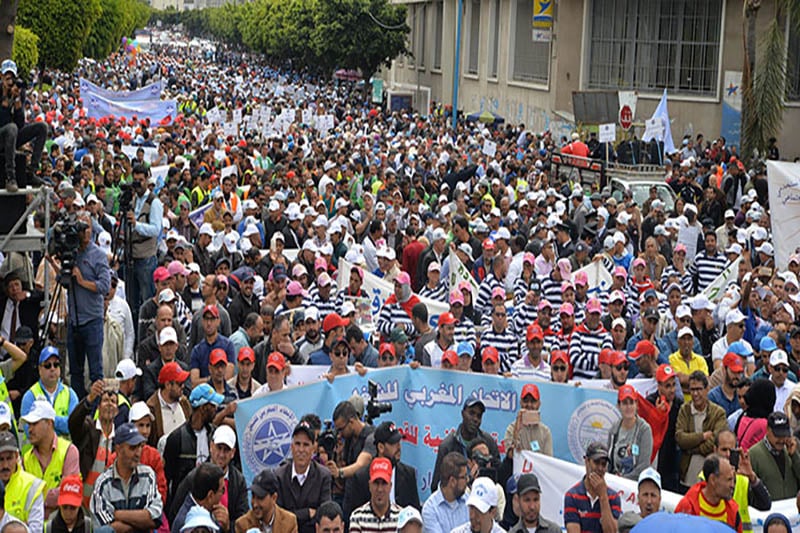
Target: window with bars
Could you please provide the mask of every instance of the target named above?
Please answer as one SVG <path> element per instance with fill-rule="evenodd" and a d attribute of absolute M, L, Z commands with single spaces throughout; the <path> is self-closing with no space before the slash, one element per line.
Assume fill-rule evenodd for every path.
<path fill-rule="evenodd" d="M 787 57 L 786 100 L 792 102 L 800 102 L 800 34 L 794 22 L 790 22 L 789 27 L 789 31 Z"/>
<path fill-rule="evenodd" d="M 666 88 L 674 93 L 707 96 L 713 96 L 717 94 L 719 75 L 719 56 L 722 25 L 722 0 L 594 0 L 591 5 L 591 20 L 588 88 L 621 88 L 656 91 Z"/>
<path fill-rule="evenodd" d="M 417 43 L 415 51 L 418 67 L 424 70 L 425 66 L 425 48 L 426 28 L 427 4 L 416 5 L 416 21 L 417 29 L 416 33 L 417 39 Z"/>
<path fill-rule="evenodd" d="M 480 22 L 481 0 L 473 0 L 470 2 L 469 21 L 469 33 L 468 37 L 469 47 L 468 51 L 467 72 L 469 74 L 477 75 L 479 62 L 480 38 Z"/>
<path fill-rule="evenodd" d="M 434 42 L 433 69 L 441 69 L 442 63 L 442 50 L 443 28 L 443 1 L 440 0 L 435 3 L 434 10 L 434 25 L 435 35 Z"/>
<path fill-rule="evenodd" d="M 416 24 L 416 9 L 411 8 L 407 10 L 407 24 L 410 30 L 407 36 L 408 42 L 408 49 L 410 52 L 406 57 L 406 62 L 409 69 L 414 68 L 416 59 L 414 56 L 416 52 L 417 29 Z"/>
<path fill-rule="evenodd" d="M 491 22 L 492 26 L 491 47 L 489 62 L 489 78 L 497 78 L 498 74 L 499 37 L 500 29 L 500 0 L 492 0 L 492 18 Z"/>
<path fill-rule="evenodd" d="M 540 83 L 547 83 L 549 79 L 550 61 L 550 42 L 538 42 L 533 40 L 533 2 L 529 0 L 512 0 L 512 19 L 511 29 L 513 33 L 512 41 L 514 48 L 511 57 L 511 65 L 512 79 L 518 81 Z"/>

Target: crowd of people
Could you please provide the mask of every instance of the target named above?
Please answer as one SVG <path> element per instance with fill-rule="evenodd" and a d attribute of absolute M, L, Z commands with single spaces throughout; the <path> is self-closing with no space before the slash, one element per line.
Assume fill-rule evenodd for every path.
<path fill-rule="evenodd" d="M 37 72 L 32 84 L 21 83 L 13 61 L 3 61 L 0 127 L 7 191 L 52 190 L 53 221 L 38 208 L 28 223 L 59 244 L 47 254 L 2 252 L 0 320 L 0 532 L 159 531 L 309 533 L 451 533 L 626 531 L 661 509 L 661 490 L 684 494 L 675 511 L 720 520 L 740 532 L 752 530 L 749 507 L 768 512 L 776 500 L 800 498 L 800 387 L 800 252 L 778 269 L 772 240 L 765 168 L 759 161 L 743 163 L 724 139 L 684 138 L 680 149 L 665 155 L 664 178 L 675 196 L 655 187 L 641 203 L 552 171 L 552 154 L 591 154 L 597 138 L 577 132 L 565 139 L 517 125 L 486 126 L 462 121 L 453 131 L 443 107 L 422 116 L 365 103 L 363 88 L 268 65 L 262 58 L 224 47 L 196 48 L 171 29 L 169 39 L 132 58 L 121 52 L 101 62 L 83 61 L 74 73 Z M 326 379 L 397 365 L 443 369 L 497 375 L 524 380 L 517 417 L 506 430 L 502 457 L 496 439 L 480 428 L 486 405 L 473 397 L 464 402 L 460 424 L 439 445 L 429 498 L 421 501 L 415 468 L 401 461 L 402 435 L 393 422 L 368 425 L 358 399 L 340 402 L 332 413 L 307 413 L 292 431 L 291 454 L 278 468 L 258 472 L 249 486 L 242 473 L 234 418 L 239 400 L 283 390 L 293 367 L 323 364 Z M 513 475 L 513 453 L 523 450 L 554 456 L 568 444 L 555 441 L 539 411 L 543 402 L 559 402 L 540 393 L 537 382 L 576 383 L 597 379 L 616 392 L 620 416 L 604 442 L 589 442 L 585 452 L 586 475 L 564 494 L 564 517 L 540 516 L 542 487 L 534 474 Z M 130 117 L 89 118 L 80 96 L 80 77 L 115 92 L 163 82 L 165 98 L 177 99 L 179 113 L 158 122 Z M 366 274 L 383 279 L 395 289 L 372 322 L 363 316 Z M 619 495 L 605 484 L 607 473 L 638 481 L 638 512 L 622 512 Z M 613 279 L 609 288 L 594 287 L 583 267 L 599 262 Z M 273 118 L 297 108 L 296 120 L 258 125 L 247 119 L 266 107 Z M 787 517 L 774 513 L 764 522 L 764 532 L 791 531 Z M 335 119 L 327 132 L 300 119 L 308 111 Z M 474 279 L 450 287 L 456 256 Z M 326 417 L 333 420 L 334 446 L 322 437 Z M 431 300 L 448 308 L 432 324 Z M 708 293 L 724 272 L 733 272 L 718 292 Z M 486 139 L 497 143 L 493 157 L 483 150 Z"/>

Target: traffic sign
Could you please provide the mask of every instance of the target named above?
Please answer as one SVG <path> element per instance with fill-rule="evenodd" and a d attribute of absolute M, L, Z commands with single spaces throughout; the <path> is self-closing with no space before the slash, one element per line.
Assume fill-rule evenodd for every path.
<path fill-rule="evenodd" d="M 619 117 L 619 121 L 620 125 L 623 130 L 627 131 L 631 128 L 633 119 L 633 114 L 630 106 L 626 104 L 620 108 Z"/>

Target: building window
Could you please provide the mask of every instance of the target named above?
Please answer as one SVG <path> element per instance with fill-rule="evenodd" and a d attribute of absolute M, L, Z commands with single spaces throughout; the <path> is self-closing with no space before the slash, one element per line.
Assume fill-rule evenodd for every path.
<path fill-rule="evenodd" d="M 511 70 L 513 80 L 526 82 L 547 83 L 549 78 L 550 62 L 550 42 L 533 42 L 533 17 L 532 0 L 512 0 L 512 5 L 514 9 L 511 20 L 515 22 L 511 24 L 513 35 L 512 41 L 514 48 L 511 57 L 512 61 Z"/>
<path fill-rule="evenodd" d="M 407 10 L 407 24 L 410 30 L 407 37 L 409 42 L 408 49 L 410 52 L 406 58 L 406 62 L 409 69 L 414 68 L 416 59 L 414 56 L 416 52 L 415 44 L 417 35 L 416 26 L 416 10 L 413 8 Z"/>
<path fill-rule="evenodd" d="M 602 0 L 591 3 L 591 19 L 588 88 L 629 89 L 656 91 L 666 88 L 674 93 L 707 96 L 715 96 L 718 89 L 723 0 Z"/>
<path fill-rule="evenodd" d="M 470 2 L 469 23 L 469 33 L 468 37 L 469 47 L 468 51 L 467 72 L 469 74 L 477 75 L 479 62 L 480 36 L 480 18 L 481 0 L 473 0 Z"/>
<path fill-rule="evenodd" d="M 442 56 L 443 22 L 444 19 L 443 14 L 443 1 L 436 2 L 434 11 L 435 15 L 434 25 L 435 27 L 434 52 L 433 63 L 433 69 L 441 69 L 442 63 Z"/>
<path fill-rule="evenodd" d="M 789 32 L 787 58 L 787 72 L 786 85 L 787 83 L 786 97 L 787 101 L 796 102 L 800 102 L 800 32 L 793 21 L 789 22 Z"/>
<path fill-rule="evenodd" d="M 499 37 L 500 29 L 500 0 L 493 0 L 492 9 L 492 22 L 491 20 L 492 29 L 489 73 L 489 78 L 497 78 L 498 74 Z"/>
<path fill-rule="evenodd" d="M 416 6 L 416 11 L 416 46 L 415 51 L 418 67 L 424 70 L 425 66 L 425 47 L 427 6 L 423 4 Z"/>

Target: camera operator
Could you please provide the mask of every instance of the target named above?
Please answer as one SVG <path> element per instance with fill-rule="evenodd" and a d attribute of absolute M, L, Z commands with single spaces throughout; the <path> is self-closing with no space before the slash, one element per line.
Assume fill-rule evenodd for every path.
<path fill-rule="evenodd" d="M 48 130 L 47 124 L 40 122 L 25 124 L 24 106 L 26 97 L 25 90 L 25 83 L 17 77 L 17 67 L 14 61 L 7 59 L 0 64 L 0 72 L 2 72 L 2 94 L 0 98 L 0 143 L 5 160 L 6 182 L 6 191 L 15 193 L 18 189 L 18 178 L 23 187 L 27 185 L 27 169 L 20 169 L 22 174 L 18 176 L 15 161 L 16 149 L 33 140 L 33 148 L 30 165 L 34 169 L 38 169 Z"/>
<path fill-rule="evenodd" d="M 69 316 L 67 340 L 70 368 L 70 382 L 78 397 L 83 398 L 86 394 L 84 382 L 84 369 L 85 361 L 88 357 L 90 379 L 92 383 L 103 379 L 102 357 L 104 308 L 104 297 L 110 290 L 111 276 L 106 253 L 92 241 L 92 230 L 90 222 L 86 216 L 75 222 L 80 241 L 72 270 L 72 278 L 68 288 Z"/>
<path fill-rule="evenodd" d="M 155 295 L 155 287 L 152 279 L 157 263 L 158 238 L 162 231 L 163 205 L 160 199 L 147 188 L 148 170 L 143 166 L 137 164 L 133 169 L 133 180 L 131 184 L 134 195 L 131 207 L 125 215 L 130 228 L 131 236 L 131 250 L 133 262 L 132 285 L 130 291 L 131 307 L 137 315 L 134 322 L 138 321 L 138 311 L 143 303 Z"/>
<path fill-rule="evenodd" d="M 374 438 L 375 427 L 367 424 L 359 418 L 357 410 L 351 401 L 347 400 L 339 403 L 334 410 L 332 418 L 336 433 L 344 440 L 343 458 L 345 466 L 339 467 L 333 457 L 329 457 L 327 464 L 333 478 L 345 482 L 345 498 L 347 498 L 350 482 L 353 477 L 360 469 L 370 464 L 376 453 Z"/>

